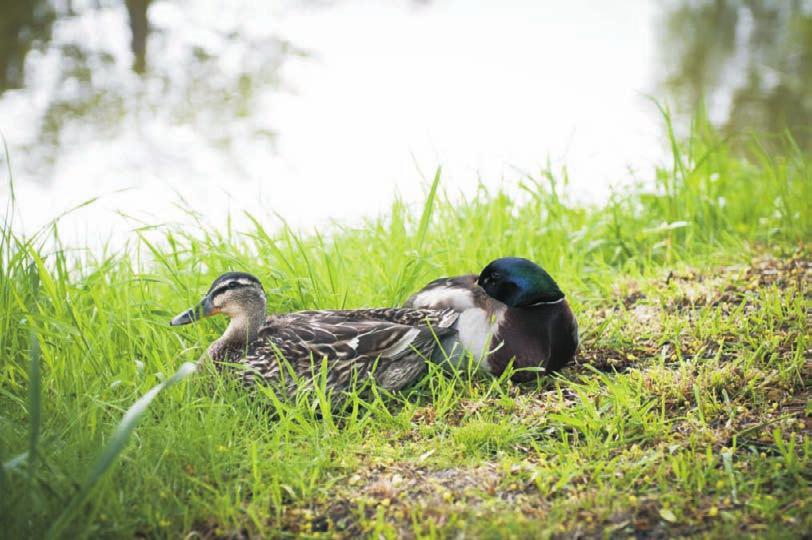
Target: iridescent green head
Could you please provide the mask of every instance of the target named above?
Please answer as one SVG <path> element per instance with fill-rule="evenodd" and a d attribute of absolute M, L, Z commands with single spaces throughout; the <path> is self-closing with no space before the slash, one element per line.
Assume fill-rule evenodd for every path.
<path fill-rule="evenodd" d="M 564 294 L 549 274 L 542 268 L 528 259 L 511 257 L 494 260 L 485 267 L 479 276 L 477 282 L 489 295 L 503 302 L 511 307 L 529 307 L 559 302 L 564 299 Z"/>

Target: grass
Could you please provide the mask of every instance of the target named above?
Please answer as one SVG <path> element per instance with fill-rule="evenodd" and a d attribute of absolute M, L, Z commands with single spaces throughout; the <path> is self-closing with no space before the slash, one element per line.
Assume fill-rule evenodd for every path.
<path fill-rule="evenodd" d="M 731 144 L 699 126 L 685 142 L 672 137 L 673 165 L 656 171 L 654 187 L 637 186 L 599 205 L 576 205 L 567 196 L 566 180 L 551 174 L 521 180 L 519 196 L 479 189 L 464 200 L 450 200 L 433 188 L 421 213 L 395 200 L 387 217 L 315 234 L 265 230 L 258 215 L 250 231 L 145 227 L 135 232 L 126 248 L 112 254 L 74 250 L 58 241 L 58 223 L 25 239 L 12 231 L 9 209 L 0 241 L 0 517 L 9 537 L 226 537 L 261 536 L 486 537 L 740 535 L 798 538 L 812 529 L 809 308 L 812 160 L 797 149 L 770 155 L 753 142 L 747 159 L 731 155 Z M 541 262 L 567 291 L 582 327 L 583 342 L 577 365 L 530 386 L 434 368 L 412 389 L 391 396 L 369 388 L 356 390 L 339 406 L 331 407 L 320 390 L 282 402 L 266 391 L 250 397 L 235 383 L 204 369 L 190 378 L 183 362 L 195 361 L 225 324 L 220 320 L 178 329 L 168 327 L 168 317 L 191 305 L 219 272 L 236 268 L 257 274 L 270 292 L 269 310 L 394 305 L 437 276 L 476 271 L 494 257 L 519 254 Z"/>

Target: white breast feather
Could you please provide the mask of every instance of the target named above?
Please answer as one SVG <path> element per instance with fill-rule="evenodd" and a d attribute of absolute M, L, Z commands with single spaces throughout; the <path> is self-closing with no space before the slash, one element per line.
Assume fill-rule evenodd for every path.
<path fill-rule="evenodd" d="M 490 317 L 484 309 L 478 308 L 466 309 L 461 315 L 457 323 L 458 336 L 466 350 L 472 354 L 480 369 L 490 371 L 486 360 L 489 353 L 491 340 L 498 328 L 499 317 Z"/>

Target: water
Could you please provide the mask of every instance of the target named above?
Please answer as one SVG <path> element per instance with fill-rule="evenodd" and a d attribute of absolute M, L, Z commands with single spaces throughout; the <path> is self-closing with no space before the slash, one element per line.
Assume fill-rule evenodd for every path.
<path fill-rule="evenodd" d="M 0 129 L 8 145 L 21 231 L 32 232 L 63 211 L 99 195 L 99 201 L 64 218 L 62 235 L 79 244 L 121 243 L 142 225 L 191 224 L 196 218 L 221 226 L 230 213 L 239 227 L 248 211 L 273 227 L 282 218 L 304 230 L 334 219 L 348 223 L 384 212 L 396 193 L 408 202 L 419 201 L 437 165 L 443 165 L 443 184 L 453 197 L 473 193 L 479 181 L 516 192 L 519 179 L 566 168 L 572 197 L 600 200 L 617 184 L 650 177 L 652 165 L 664 158 L 663 125 L 650 96 L 665 102 L 685 121 L 704 99 L 711 119 L 725 130 L 791 131 L 803 148 L 810 148 L 812 117 L 812 2 L 791 1 L 573 2 L 369 1 L 258 2 L 227 0 L 109 0 L 105 1 L 5 0 L 0 26 Z M 10 197 L 6 164 L 3 160 L 2 197 Z"/>

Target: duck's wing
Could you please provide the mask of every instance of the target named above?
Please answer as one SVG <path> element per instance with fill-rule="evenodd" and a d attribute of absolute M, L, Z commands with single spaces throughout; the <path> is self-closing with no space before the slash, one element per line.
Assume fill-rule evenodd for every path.
<path fill-rule="evenodd" d="M 384 388 L 396 391 L 414 381 L 425 370 L 425 359 L 430 357 L 440 338 L 453 331 L 450 326 L 457 317 L 454 312 L 422 314 L 437 317 L 439 322 L 437 326 L 403 324 L 372 317 L 372 312 L 365 315 L 349 311 L 301 312 L 270 318 L 260 330 L 259 337 L 244 363 L 251 368 L 245 376 L 250 383 L 257 377 L 269 380 L 284 380 L 288 386 L 310 386 L 315 377 L 319 375 L 323 361 L 327 361 L 326 382 L 327 387 L 340 389 L 349 387 L 354 376 L 365 378 L 375 367 L 375 377 Z M 399 313 L 398 317 L 407 319 L 407 313 Z"/>
<path fill-rule="evenodd" d="M 452 309 L 457 312 L 462 312 L 472 307 L 478 307 L 482 304 L 485 293 L 476 282 L 477 276 L 472 274 L 462 276 L 443 278 L 432 281 L 419 291 L 413 295 L 405 302 L 404 307 L 411 308 Z"/>
<path fill-rule="evenodd" d="M 453 309 L 439 308 L 423 309 L 411 307 L 403 308 L 374 308 L 350 310 L 314 310 L 294 312 L 283 316 L 288 321 L 300 322 L 306 325 L 313 321 L 336 323 L 348 321 L 382 321 L 410 326 L 422 326 L 429 325 L 435 328 L 448 328 L 457 320 L 458 315 Z"/>

